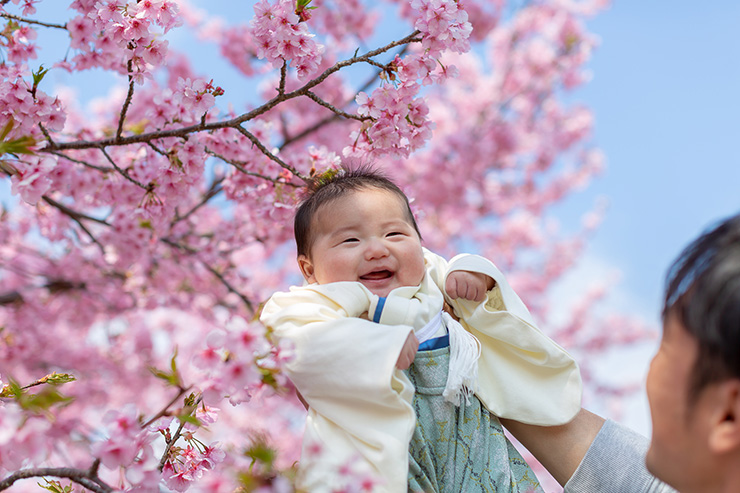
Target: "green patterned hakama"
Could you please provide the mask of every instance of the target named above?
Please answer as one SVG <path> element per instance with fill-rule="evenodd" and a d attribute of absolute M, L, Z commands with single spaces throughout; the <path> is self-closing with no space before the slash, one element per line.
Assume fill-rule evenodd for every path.
<path fill-rule="evenodd" d="M 409 471 L 408 492 L 438 493 L 483 492 L 509 493 L 542 492 L 535 474 L 507 438 L 497 417 L 489 412 L 476 397 L 470 398 L 470 405 L 463 401 L 459 408 L 444 400 L 442 395 L 447 379 L 449 356 L 449 347 L 418 352 L 413 364 L 406 372 L 416 388 L 413 403 L 418 420 L 409 447 Z"/>

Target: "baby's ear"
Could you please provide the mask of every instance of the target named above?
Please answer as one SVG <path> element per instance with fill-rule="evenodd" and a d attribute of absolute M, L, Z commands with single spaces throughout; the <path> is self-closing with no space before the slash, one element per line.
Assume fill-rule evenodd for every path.
<path fill-rule="evenodd" d="M 298 264 L 303 276 L 308 283 L 312 283 L 316 282 L 315 277 L 314 271 L 314 267 L 312 263 L 309 258 L 305 255 L 298 255 L 297 260 Z"/>

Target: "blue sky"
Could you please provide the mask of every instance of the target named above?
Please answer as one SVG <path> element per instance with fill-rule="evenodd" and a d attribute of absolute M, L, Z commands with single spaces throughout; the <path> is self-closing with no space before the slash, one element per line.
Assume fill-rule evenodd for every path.
<path fill-rule="evenodd" d="M 602 39 L 590 65 L 594 79 L 580 91 L 577 97 L 591 107 L 596 117 L 595 143 L 606 153 L 608 169 L 580 198 L 586 204 L 597 195 L 607 195 L 610 204 L 605 221 L 596 233 L 588 254 L 623 271 L 621 287 L 631 294 L 639 312 L 657 322 L 661 305 L 662 278 L 670 262 L 688 242 L 713 221 L 740 211 L 740 122 L 740 62 L 740 2 L 727 1 L 705 2 L 677 1 L 669 4 L 656 2 L 616 1 L 611 8 L 589 23 L 589 28 Z"/>
<path fill-rule="evenodd" d="M 637 315 L 659 329 L 663 278 L 669 265 L 684 246 L 713 222 L 740 211 L 740 93 L 740 34 L 740 3 L 727 0 L 711 2 L 641 2 L 616 0 L 610 8 L 588 23 L 590 30 L 602 39 L 589 65 L 594 78 L 574 96 L 593 110 L 596 119 L 594 142 L 606 153 L 607 170 L 587 189 L 569 200 L 558 211 L 564 224 L 573 223 L 581 212 L 591 206 L 598 196 L 606 196 L 609 204 L 604 222 L 595 232 L 580 266 L 565 283 L 571 290 L 608 276 L 616 269 L 621 272 L 621 280 L 613 286 L 606 308 Z M 601 364 L 602 373 L 615 380 L 643 381 L 658 340 L 627 352 L 609 355 Z M 591 403 L 596 409 L 649 435 L 649 413 L 644 391 L 622 404 L 621 413 Z"/>

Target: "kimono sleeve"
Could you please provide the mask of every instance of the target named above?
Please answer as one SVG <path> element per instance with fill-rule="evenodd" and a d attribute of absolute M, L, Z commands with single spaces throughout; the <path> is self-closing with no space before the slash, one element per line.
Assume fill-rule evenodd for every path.
<path fill-rule="evenodd" d="M 347 300 L 352 291 L 340 289 L 341 304 L 326 298 L 317 303 L 314 294 L 272 298 L 263 310 L 262 321 L 274 330 L 279 338 L 288 340 L 293 345 L 294 357 L 286 366 L 286 372 L 310 407 L 304 441 L 301 487 L 309 491 L 328 491 L 343 463 L 360 460 L 360 468 L 384 480 L 387 491 L 402 491 L 396 488 L 406 485 L 408 444 L 415 424 L 415 415 L 411 405 L 414 389 L 407 376 L 395 367 L 400 352 L 412 328 L 408 326 L 394 326 L 375 323 L 347 315 L 361 313 L 367 302 L 359 294 L 357 302 Z M 326 451 L 329 456 L 317 458 L 306 456 L 307 446 Z"/>
<path fill-rule="evenodd" d="M 463 324 L 481 342 L 481 357 L 479 361 L 479 389 L 476 393 L 483 404 L 496 415 L 530 424 L 549 426 L 568 423 L 581 408 L 582 383 L 579 369 L 574 359 L 562 348 L 544 334 L 536 325 L 526 306 L 510 286 L 500 271 L 488 260 L 475 255 L 460 255 L 450 260 L 447 273 L 459 270 L 478 272 L 488 275 L 496 281 L 496 286 L 488 292 L 486 300 L 480 303 L 460 299 L 448 300 Z"/>

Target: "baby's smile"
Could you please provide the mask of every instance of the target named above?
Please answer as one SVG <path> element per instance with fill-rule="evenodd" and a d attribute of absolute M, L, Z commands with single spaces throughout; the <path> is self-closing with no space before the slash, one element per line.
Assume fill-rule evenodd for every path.
<path fill-rule="evenodd" d="M 364 275 L 360 276 L 360 280 L 381 280 L 389 278 L 393 276 L 393 272 L 386 269 L 381 270 L 373 271 Z"/>

